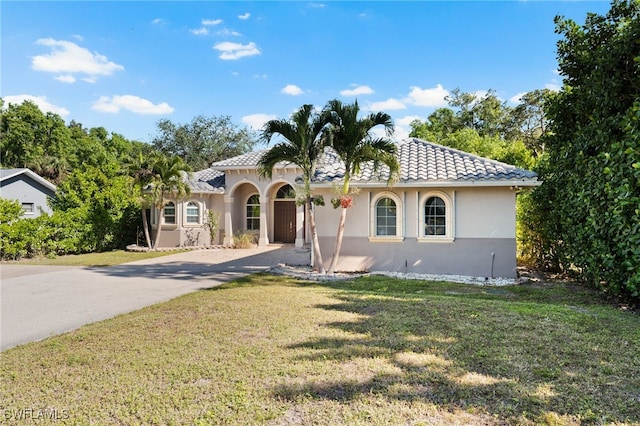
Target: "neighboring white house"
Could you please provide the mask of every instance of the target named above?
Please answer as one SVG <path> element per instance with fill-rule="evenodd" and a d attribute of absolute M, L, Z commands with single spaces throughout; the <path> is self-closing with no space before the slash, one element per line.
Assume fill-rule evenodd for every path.
<path fill-rule="evenodd" d="M 398 157 L 401 168 L 399 180 L 391 187 L 386 186 L 387 169 L 373 170 L 372 164 L 365 165 L 359 175 L 352 178 L 351 186 L 359 191 L 353 198 L 353 207 L 348 209 L 340 260 L 336 270 L 351 271 L 387 271 L 505 277 L 516 277 L 516 194 L 520 189 L 540 185 L 536 173 L 418 139 L 409 139 L 398 145 Z M 259 245 L 274 243 L 292 243 L 299 247 L 310 242 L 303 206 L 297 206 L 292 196 L 301 170 L 292 164 L 278 164 L 271 180 L 259 179 L 255 168 L 264 150 L 220 161 L 185 178 L 191 187 L 191 194 L 187 199 L 170 201 L 165 208 L 160 246 L 167 247 L 193 245 L 232 244 L 234 234 L 239 231 L 255 233 Z M 327 205 L 315 207 L 317 227 L 323 257 L 327 267 L 333 250 L 340 209 L 334 209 L 329 201 L 334 197 L 333 187 L 344 178 L 344 166 L 332 149 L 327 149 L 317 166 L 312 185 L 315 194 L 322 194 Z M 219 213 L 220 232 L 213 242 L 204 226 L 206 215 L 209 210 Z M 157 213 L 152 215 L 153 228 L 157 227 Z"/>
<path fill-rule="evenodd" d="M 56 186 L 29 169 L 27 168 L 13 168 L 11 169 L 0 169 L 0 197 L 5 199 L 16 200 L 21 203 L 26 218 L 33 218 L 38 216 L 42 213 L 53 213 L 46 200 L 55 196 Z"/>

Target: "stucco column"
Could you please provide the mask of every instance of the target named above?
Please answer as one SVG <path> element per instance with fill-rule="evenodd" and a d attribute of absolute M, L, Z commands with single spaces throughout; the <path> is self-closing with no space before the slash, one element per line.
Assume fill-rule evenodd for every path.
<path fill-rule="evenodd" d="M 224 212 L 224 216 L 225 230 L 223 244 L 226 246 L 232 246 L 234 243 L 233 238 L 232 215 L 234 197 L 225 197 L 224 200 L 225 211 Z"/>
<path fill-rule="evenodd" d="M 258 245 L 262 247 L 262 246 L 266 246 L 269 244 L 268 233 L 267 209 L 268 201 L 269 201 L 268 197 L 260 196 L 260 229 Z"/>
<path fill-rule="evenodd" d="M 304 243 L 304 229 L 305 225 L 304 216 L 305 205 L 303 204 L 296 207 L 296 232 L 295 247 L 303 247 Z"/>

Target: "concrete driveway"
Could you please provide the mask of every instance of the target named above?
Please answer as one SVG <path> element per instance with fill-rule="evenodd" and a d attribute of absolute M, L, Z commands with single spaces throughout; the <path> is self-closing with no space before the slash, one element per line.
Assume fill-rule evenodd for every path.
<path fill-rule="evenodd" d="M 8 264 L 0 266 L 0 350 L 35 341 L 78 328 L 85 324 L 102 320 L 174 298 L 193 291 L 214 287 L 231 280 L 248 274 L 266 270 L 280 263 L 303 265 L 309 264 L 309 251 L 288 246 L 271 245 L 260 248 L 236 250 L 228 249 L 193 251 L 109 267 L 98 268 L 37 266 Z"/>

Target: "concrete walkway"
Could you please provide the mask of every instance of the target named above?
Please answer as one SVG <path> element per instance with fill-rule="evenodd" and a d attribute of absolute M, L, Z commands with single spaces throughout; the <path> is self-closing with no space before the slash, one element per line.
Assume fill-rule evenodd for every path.
<path fill-rule="evenodd" d="M 266 270 L 281 263 L 307 266 L 309 262 L 309 251 L 288 246 L 271 245 L 267 247 L 236 250 L 229 249 L 193 251 L 109 267 L 98 268 L 37 266 L 7 264 L 0 267 L 0 350 L 35 341 L 78 328 L 85 324 L 102 320 L 174 298 L 187 293 L 216 286 L 244 275 Z"/>

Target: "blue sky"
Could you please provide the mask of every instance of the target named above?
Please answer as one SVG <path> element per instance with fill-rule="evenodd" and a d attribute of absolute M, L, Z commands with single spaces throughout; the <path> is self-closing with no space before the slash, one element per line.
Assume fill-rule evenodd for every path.
<path fill-rule="evenodd" d="M 501 99 L 512 103 L 524 92 L 547 87 L 557 89 L 563 81 L 557 70 L 554 16 L 562 15 L 582 24 L 588 12 L 606 14 L 611 3 L 604 1 L 550 1 L 450 2 L 287 1 L 283 2 L 197 1 L 34 2 L 2 1 L 0 96 L 7 102 L 20 103 L 24 98 L 33 100 L 44 110 L 58 113 L 68 122 L 75 120 L 87 128 L 100 126 L 131 139 L 148 142 L 156 133 L 158 119 L 167 118 L 176 123 L 188 123 L 196 116 L 230 115 L 235 124 L 259 129 L 267 119 L 286 118 L 301 105 L 309 103 L 321 108 L 332 98 L 352 103 L 356 98 L 364 111 L 385 111 L 395 119 L 397 140 L 407 136 L 411 119 L 424 119 L 437 107 L 446 106 L 444 98 L 452 89 L 481 93 L 493 88 Z"/>

